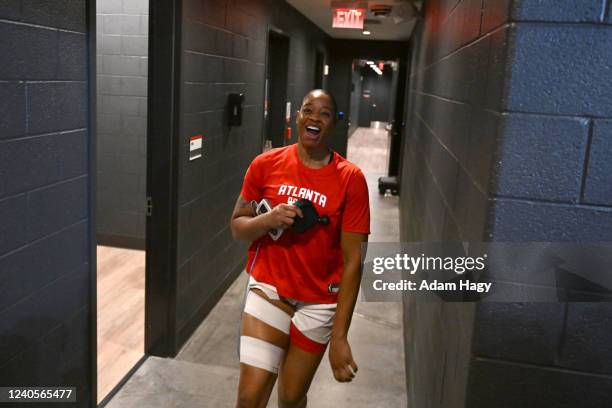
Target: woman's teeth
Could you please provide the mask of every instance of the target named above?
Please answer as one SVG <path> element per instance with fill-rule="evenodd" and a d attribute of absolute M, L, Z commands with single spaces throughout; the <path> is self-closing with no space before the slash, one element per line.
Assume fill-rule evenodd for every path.
<path fill-rule="evenodd" d="M 307 126 L 306 129 L 307 132 L 313 134 L 313 135 L 317 135 L 319 134 L 321 130 L 319 127 L 313 126 Z"/>

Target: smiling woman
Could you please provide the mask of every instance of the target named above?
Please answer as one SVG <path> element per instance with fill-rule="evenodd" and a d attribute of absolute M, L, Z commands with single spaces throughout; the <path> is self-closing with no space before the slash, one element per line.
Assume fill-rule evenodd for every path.
<path fill-rule="evenodd" d="M 336 103 L 333 97 L 325 91 L 321 90 L 313 90 L 307 94 L 303 100 L 302 105 L 297 118 L 298 133 L 300 145 L 304 148 L 308 149 L 312 149 L 315 157 L 324 153 L 326 156 L 329 152 L 327 145 L 327 138 L 337 119 L 336 117 L 337 111 Z"/>
<path fill-rule="evenodd" d="M 298 143 L 268 151 L 255 158 L 249 167 L 231 219 L 231 228 L 234 238 L 251 242 L 246 270 L 250 275 L 242 323 L 240 343 L 240 378 L 237 407 L 265 407 L 278 377 L 278 407 L 305 407 L 308 389 L 329 342 L 330 348 L 329 357 L 335 379 L 340 382 L 350 382 L 358 371 L 347 338 L 348 331 L 359 288 L 360 278 L 361 243 L 366 241 L 369 233 L 369 206 L 367 185 L 362 172 L 354 165 L 329 148 L 328 141 L 336 121 L 337 108 L 334 98 L 324 90 L 312 90 L 304 97 L 297 119 Z M 313 207 L 316 217 L 327 221 L 312 224 L 305 228 L 293 228 L 308 219 L 307 206 Z M 264 214 L 256 214 L 251 203 L 266 201 L 272 209 Z M 285 230 L 283 234 L 274 239 L 267 233 L 272 230 Z"/>

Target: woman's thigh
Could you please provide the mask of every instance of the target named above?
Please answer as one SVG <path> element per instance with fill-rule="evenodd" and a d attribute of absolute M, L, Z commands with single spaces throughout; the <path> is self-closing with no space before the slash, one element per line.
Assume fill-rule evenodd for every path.
<path fill-rule="evenodd" d="M 324 354 L 308 352 L 291 343 L 281 366 L 279 377 L 278 392 L 279 408 L 301 406 L 300 402 L 304 400 Z"/>
<path fill-rule="evenodd" d="M 262 293 L 256 290 L 260 298 L 250 300 L 258 300 L 265 299 L 268 307 L 273 305 L 274 309 L 254 309 L 252 314 L 260 316 L 263 321 L 246 312 L 243 314 L 241 328 L 241 352 L 240 377 L 237 407 L 265 407 L 268 401 L 277 376 L 273 367 L 267 365 L 270 359 L 274 360 L 280 352 L 284 353 L 288 349 L 289 343 L 289 335 L 278 328 L 266 323 L 266 311 L 271 312 L 276 315 L 278 323 L 279 312 L 285 314 L 288 321 L 291 317 L 293 310 L 289 305 L 276 304 L 277 301 L 270 300 Z"/>

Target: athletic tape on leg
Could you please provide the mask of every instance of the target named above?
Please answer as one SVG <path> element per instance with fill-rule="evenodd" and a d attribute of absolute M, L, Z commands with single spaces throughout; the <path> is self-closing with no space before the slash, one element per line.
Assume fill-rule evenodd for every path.
<path fill-rule="evenodd" d="M 289 332 L 291 317 L 285 312 L 262 297 L 252 291 L 249 291 L 245 305 L 244 312 L 269 325 L 281 331 L 286 334 L 289 334 Z"/>
<path fill-rule="evenodd" d="M 281 362 L 285 352 L 282 348 L 272 344 L 256 338 L 248 336 L 241 336 L 240 341 L 240 362 L 252 366 L 260 368 L 273 373 L 277 373 Z"/>

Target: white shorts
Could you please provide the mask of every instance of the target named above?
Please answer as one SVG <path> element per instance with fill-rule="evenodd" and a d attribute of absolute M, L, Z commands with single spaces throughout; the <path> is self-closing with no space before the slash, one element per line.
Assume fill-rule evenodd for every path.
<path fill-rule="evenodd" d="M 296 346 L 305 351 L 320 354 L 324 353 L 330 338 L 337 304 L 322 304 L 310 303 L 284 298 L 282 298 L 296 309 L 292 317 L 260 296 L 251 291 L 251 289 L 260 289 L 270 300 L 280 300 L 278 293 L 274 286 L 257 281 L 254 277 L 250 276 L 248 284 L 244 312 L 289 335 L 291 344 Z M 247 336 L 241 336 L 240 347 L 240 361 L 276 373 L 285 351 L 278 347 L 258 339 Z"/>

